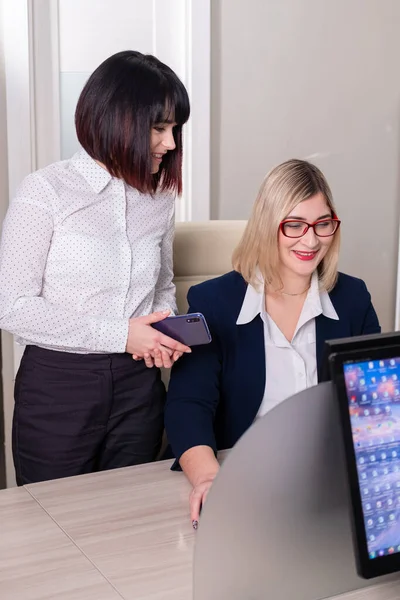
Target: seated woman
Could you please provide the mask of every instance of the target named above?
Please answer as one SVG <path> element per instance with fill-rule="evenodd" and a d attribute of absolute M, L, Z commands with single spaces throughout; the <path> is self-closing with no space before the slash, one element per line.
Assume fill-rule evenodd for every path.
<path fill-rule="evenodd" d="M 245 231 L 233 257 L 234 271 L 191 288 L 188 295 L 189 311 L 204 313 L 213 339 L 210 344 L 193 348 L 192 354 L 185 356 L 173 367 L 167 399 L 165 418 L 167 435 L 175 455 L 193 487 L 190 499 L 192 523 L 196 529 L 200 510 L 219 468 L 216 456 L 217 450 L 231 448 L 255 420 L 292 395 L 318 383 L 324 342 L 328 339 L 380 332 L 379 322 L 365 284 L 362 280 L 337 272 L 340 237 L 340 222 L 336 215 L 330 188 L 321 171 L 306 161 L 290 160 L 274 168 L 264 180 Z"/>

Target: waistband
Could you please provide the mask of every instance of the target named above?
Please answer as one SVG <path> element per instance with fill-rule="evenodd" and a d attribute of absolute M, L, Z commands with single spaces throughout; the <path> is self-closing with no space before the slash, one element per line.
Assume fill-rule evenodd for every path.
<path fill-rule="evenodd" d="M 142 369 L 145 361 L 133 361 L 131 354 L 125 353 L 109 353 L 102 354 L 94 353 L 82 354 L 45 349 L 34 345 L 28 345 L 25 349 L 22 360 L 33 360 L 38 363 L 48 366 L 52 366 L 57 368 L 68 367 L 76 369 L 107 369 L 111 367 L 116 368 L 128 367 Z"/>

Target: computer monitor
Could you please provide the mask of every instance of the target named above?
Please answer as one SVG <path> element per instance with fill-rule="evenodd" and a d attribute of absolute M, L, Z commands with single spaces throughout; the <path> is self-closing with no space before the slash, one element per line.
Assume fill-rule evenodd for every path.
<path fill-rule="evenodd" d="M 370 578 L 400 570 L 400 335 L 396 333 L 383 336 L 369 336 L 355 339 L 335 340 L 330 344 L 329 369 L 336 392 L 340 411 L 351 500 L 357 565 L 361 577 Z"/>
<path fill-rule="evenodd" d="M 398 345 L 400 351 L 400 332 L 395 332 L 380 334 L 374 334 L 335 339 L 325 341 L 325 344 L 323 352 L 321 373 L 320 382 L 329 381 L 332 379 L 331 367 L 334 356 L 337 352 L 362 350 L 367 347 L 384 348 L 388 346 L 393 346 Z"/>

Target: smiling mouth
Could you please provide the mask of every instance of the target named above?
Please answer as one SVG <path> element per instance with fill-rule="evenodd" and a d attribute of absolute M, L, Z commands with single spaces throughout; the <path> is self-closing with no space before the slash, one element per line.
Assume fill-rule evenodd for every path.
<path fill-rule="evenodd" d="M 152 153 L 152 157 L 157 160 L 161 161 L 163 158 L 165 154 L 166 153 Z"/>
<path fill-rule="evenodd" d="M 307 252 L 297 251 L 295 250 L 293 251 L 297 258 L 304 261 L 308 261 L 313 260 L 318 253 L 318 251 Z"/>

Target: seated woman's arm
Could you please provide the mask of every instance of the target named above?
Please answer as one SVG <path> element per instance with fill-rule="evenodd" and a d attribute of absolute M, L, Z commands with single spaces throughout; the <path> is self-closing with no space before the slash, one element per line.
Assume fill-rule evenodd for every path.
<path fill-rule="evenodd" d="M 211 344 L 193 347 L 190 355 L 183 356 L 173 367 L 170 380 L 165 411 L 165 423 L 168 440 L 179 463 L 193 487 L 190 500 L 192 522 L 198 522 L 200 509 L 219 467 L 216 457 L 217 448 L 214 430 L 214 420 L 220 397 L 221 354 L 218 341 L 217 326 L 212 309 L 213 300 L 207 295 L 207 286 L 203 284 L 190 289 L 188 294 L 189 312 L 201 312 L 206 318 L 212 338 Z"/>
<path fill-rule="evenodd" d="M 193 526 L 196 530 L 202 505 L 206 500 L 208 492 L 219 469 L 219 464 L 212 449 L 208 446 L 195 446 L 186 451 L 180 458 L 180 464 L 193 487 L 190 496 L 190 513 Z"/>

